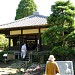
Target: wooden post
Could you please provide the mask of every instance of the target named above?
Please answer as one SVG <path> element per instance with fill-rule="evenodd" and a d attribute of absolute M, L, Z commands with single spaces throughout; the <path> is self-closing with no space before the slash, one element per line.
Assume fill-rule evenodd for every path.
<path fill-rule="evenodd" d="M 38 40 L 38 46 L 40 52 L 41 49 L 41 36 L 40 27 L 39 29 Z"/>
<path fill-rule="evenodd" d="M 10 49 L 10 36 L 9 38 L 9 51 Z"/>

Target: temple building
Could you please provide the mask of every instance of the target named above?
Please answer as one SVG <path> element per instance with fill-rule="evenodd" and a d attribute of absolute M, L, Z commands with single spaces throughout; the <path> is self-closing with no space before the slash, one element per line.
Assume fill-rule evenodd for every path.
<path fill-rule="evenodd" d="M 38 12 L 34 12 L 33 14 L 27 17 L 25 17 L 21 19 L 15 21 L 7 24 L 0 25 L 0 34 L 5 34 L 6 38 L 10 39 L 9 40 L 9 50 L 15 51 L 19 51 L 20 50 L 22 45 L 25 40 L 27 45 L 27 50 L 36 50 L 38 48 L 40 50 L 41 50 L 43 46 L 42 47 L 41 35 L 44 31 L 45 30 L 48 28 L 47 21 L 47 17 L 39 14 Z"/>

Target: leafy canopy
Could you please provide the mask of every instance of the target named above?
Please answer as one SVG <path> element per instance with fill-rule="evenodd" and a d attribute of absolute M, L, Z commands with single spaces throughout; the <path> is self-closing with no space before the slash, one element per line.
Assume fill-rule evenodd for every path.
<path fill-rule="evenodd" d="M 0 48 L 3 48 L 8 46 L 8 39 L 4 37 L 6 36 L 4 34 L 0 34 Z"/>
<path fill-rule="evenodd" d="M 52 15 L 51 13 L 49 17 L 48 15 L 47 22 L 49 26 L 48 30 L 43 33 L 42 35 L 43 43 L 46 44 L 50 45 L 51 47 L 58 46 L 66 46 L 70 47 L 71 46 L 75 46 L 75 40 L 73 38 L 75 37 L 74 28 L 74 24 L 75 10 L 75 6 L 73 6 L 73 5 L 69 0 L 67 1 L 56 1 L 54 5 L 51 6 Z"/>
<path fill-rule="evenodd" d="M 16 11 L 16 15 L 15 20 L 20 19 L 26 17 L 30 15 L 35 11 L 36 11 L 37 6 L 36 5 L 34 2 L 34 0 L 21 0 L 18 6 L 18 9 Z"/>

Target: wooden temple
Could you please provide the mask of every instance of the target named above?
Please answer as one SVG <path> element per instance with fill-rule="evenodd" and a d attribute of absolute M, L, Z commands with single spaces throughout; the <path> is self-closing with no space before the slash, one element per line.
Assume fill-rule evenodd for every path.
<path fill-rule="evenodd" d="M 48 17 L 39 14 L 38 12 L 34 12 L 33 14 L 29 16 L 15 21 L 7 24 L 0 25 L 0 34 L 5 34 L 6 38 L 10 39 L 9 40 L 9 50 L 16 51 L 20 51 L 22 45 L 25 40 L 27 45 L 27 50 L 37 50 L 37 49 L 41 50 L 42 48 L 41 35 L 44 31 L 45 30 L 48 28 L 47 22 L 46 18 Z"/>

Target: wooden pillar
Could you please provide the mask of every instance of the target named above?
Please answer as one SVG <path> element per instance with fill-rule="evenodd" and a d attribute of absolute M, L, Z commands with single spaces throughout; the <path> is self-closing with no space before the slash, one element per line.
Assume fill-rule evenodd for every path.
<path fill-rule="evenodd" d="M 19 37 L 19 50 L 21 50 L 21 49 L 20 46 L 21 48 L 20 41 L 20 35 Z"/>
<path fill-rule="evenodd" d="M 8 35 L 7 35 L 9 38 L 9 51 L 10 49 L 10 43 L 11 45 L 10 41 L 11 43 L 10 34 L 10 30 L 8 30 Z"/>
<path fill-rule="evenodd" d="M 10 49 L 10 36 L 9 38 L 9 51 Z"/>
<path fill-rule="evenodd" d="M 41 36 L 40 27 L 39 29 L 38 40 L 38 46 L 40 52 L 41 49 Z"/>
<path fill-rule="evenodd" d="M 23 43 L 23 36 L 19 36 L 20 42 L 20 49 Z"/>
<path fill-rule="evenodd" d="M 21 48 L 21 47 L 23 43 L 23 38 L 22 33 L 23 35 L 23 30 L 21 28 L 21 35 L 19 36 L 20 44 L 20 50 Z"/>

